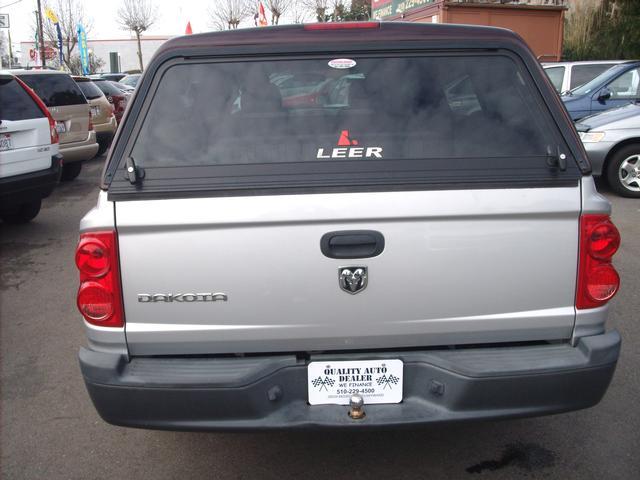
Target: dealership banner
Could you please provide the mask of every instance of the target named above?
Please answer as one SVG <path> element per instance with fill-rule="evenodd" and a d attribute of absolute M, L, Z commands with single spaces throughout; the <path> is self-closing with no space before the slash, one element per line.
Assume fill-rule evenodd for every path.
<path fill-rule="evenodd" d="M 436 0 L 372 0 L 372 17 L 376 19 L 380 19 L 397 14 L 401 14 L 411 9 L 433 3 Z"/>
<path fill-rule="evenodd" d="M 78 24 L 77 28 L 79 53 L 81 62 L 82 72 L 85 75 L 89 74 L 89 62 L 87 42 L 86 36 L 86 32 L 82 24 Z"/>

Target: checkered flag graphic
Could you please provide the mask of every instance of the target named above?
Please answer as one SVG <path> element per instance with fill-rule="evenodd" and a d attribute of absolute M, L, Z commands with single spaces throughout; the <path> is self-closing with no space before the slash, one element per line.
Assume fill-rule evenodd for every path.
<path fill-rule="evenodd" d="M 387 375 L 383 375 L 382 377 L 377 378 L 377 384 L 380 386 L 384 385 L 383 390 L 387 388 L 392 389 L 392 385 L 396 385 L 399 383 L 400 379 L 392 374 Z"/>
<path fill-rule="evenodd" d="M 323 380 L 322 377 L 317 377 L 316 379 L 312 380 L 312 384 L 314 388 L 319 388 L 319 391 L 326 390 L 328 390 L 327 386 L 331 387 L 335 384 L 335 380 L 326 376 Z"/>

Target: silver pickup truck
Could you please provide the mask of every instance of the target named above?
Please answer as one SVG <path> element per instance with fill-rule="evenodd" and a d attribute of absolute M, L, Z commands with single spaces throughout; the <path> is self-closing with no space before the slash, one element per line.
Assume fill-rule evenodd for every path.
<path fill-rule="evenodd" d="M 100 416 L 112 424 L 148 428 L 192 430 L 395 426 L 547 414 L 595 406 L 603 396 L 614 373 L 621 343 L 617 331 L 604 331 L 609 302 L 620 286 L 611 260 L 621 241 L 606 200 L 596 192 L 587 157 L 571 122 L 536 59 L 517 34 L 499 28 L 366 22 L 301 25 L 202 34 L 171 39 L 160 48 L 142 77 L 107 159 L 97 205 L 82 219 L 76 261 L 81 276 L 77 300 L 89 342 L 78 355 L 86 386 Z"/>

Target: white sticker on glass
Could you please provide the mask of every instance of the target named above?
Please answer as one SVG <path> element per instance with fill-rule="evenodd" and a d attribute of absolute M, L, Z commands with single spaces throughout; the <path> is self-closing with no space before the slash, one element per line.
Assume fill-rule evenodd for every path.
<path fill-rule="evenodd" d="M 347 69 L 352 68 L 356 65 L 356 61 L 351 59 L 341 58 L 337 59 L 334 59 L 328 62 L 328 65 L 333 68 L 338 69 Z"/>

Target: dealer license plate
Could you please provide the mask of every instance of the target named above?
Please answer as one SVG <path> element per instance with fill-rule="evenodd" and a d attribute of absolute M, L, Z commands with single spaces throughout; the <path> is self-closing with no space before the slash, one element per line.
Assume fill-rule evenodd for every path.
<path fill-rule="evenodd" d="M 4 135 L 0 135 L 0 151 L 5 151 L 13 149 L 12 141 L 11 136 L 10 134 L 2 134 Z"/>
<path fill-rule="evenodd" d="M 66 124 L 63 122 L 56 122 L 55 127 L 57 133 L 66 133 Z"/>
<path fill-rule="evenodd" d="M 94 118 L 100 115 L 100 110 L 99 106 L 91 106 L 91 114 Z"/>
<path fill-rule="evenodd" d="M 337 361 L 311 362 L 308 366 L 308 386 L 309 404 L 314 405 L 329 404 L 348 405 L 350 397 L 355 394 L 362 396 L 365 404 L 398 403 L 402 401 L 403 383 L 403 362 L 398 359 L 381 359 L 379 360 L 351 361 Z"/>

